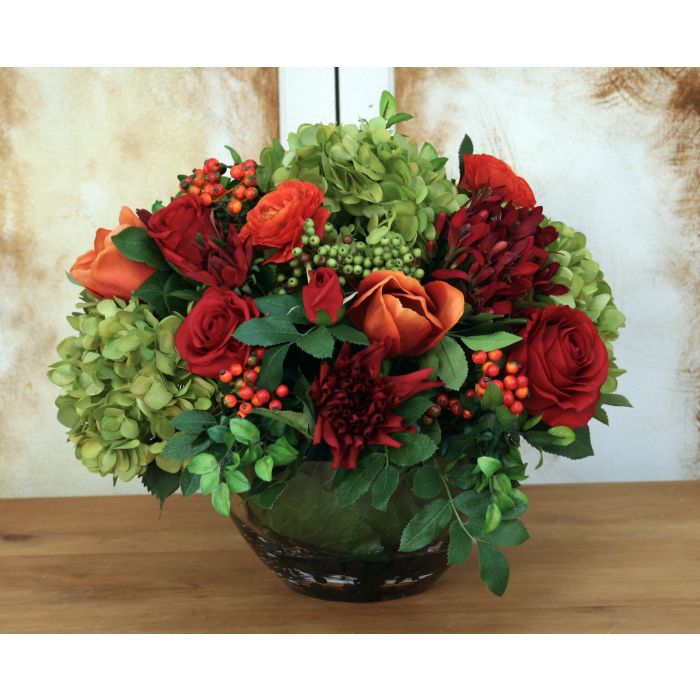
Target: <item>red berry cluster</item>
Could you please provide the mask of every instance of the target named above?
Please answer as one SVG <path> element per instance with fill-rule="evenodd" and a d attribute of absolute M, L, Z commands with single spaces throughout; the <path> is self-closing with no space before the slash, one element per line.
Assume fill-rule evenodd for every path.
<path fill-rule="evenodd" d="M 503 351 L 499 349 L 488 352 L 479 351 L 472 354 L 472 360 L 476 365 L 481 366 L 482 376 L 476 384 L 474 389 L 467 392 L 467 396 L 471 398 L 475 395 L 479 397 L 483 396 L 491 382 L 495 384 L 503 394 L 503 406 L 508 407 L 513 414 L 518 415 L 522 413 L 524 409 L 522 401 L 528 397 L 529 393 L 528 385 L 529 381 L 527 376 L 521 372 L 521 367 L 517 362 L 511 361 L 505 363 L 505 374 L 502 380 L 498 378 L 503 368 L 500 363 L 503 358 Z"/>
<path fill-rule="evenodd" d="M 282 410 L 282 402 L 277 398 L 273 399 L 269 391 L 257 387 L 258 376 L 261 370 L 261 363 L 265 354 L 265 348 L 257 348 L 250 353 L 246 368 L 239 362 L 234 362 L 228 369 L 219 371 L 219 379 L 222 383 L 233 385 L 232 393 L 227 393 L 222 400 L 227 408 L 232 409 L 238 406 L 237 415 L 241 418 L 247 417 L 255 407 L 264 407 L 267 403 L 270 410 Z M 276 397 L 283 398 L 289 394 L 289 388 L 281 383 L 275 390 Z"/>
<path fill-rule="evenodd" d="M 436 398 L 435 403 L 427 409 L 422 419 L 423 425 L 430 426 L 442 414 L 443 410 L 448 411 L 455 416 L 460 417 L 466 420 L 470 420 L 473 416 L 472 410 L 464 409 L 458 394 L 454 394 L 440 393 Z"/>
<path fill-rule="evenodd" d="M 180 182 L 181 191 L 198 197 L 205 207 L 226 200 L 226 207 L 230 214 L 238 214 L 242 211 L 244 201 L 252 201 L 258 197 L 256 166 L 255 161 L 250 160 L 231 166 L 230 173 L 232 181 L 227 188 L 220 180 L 228 168 L 213 157 L 205 161 L 203 168 L 193 169 L 192 174 L 183 178 Z"/>

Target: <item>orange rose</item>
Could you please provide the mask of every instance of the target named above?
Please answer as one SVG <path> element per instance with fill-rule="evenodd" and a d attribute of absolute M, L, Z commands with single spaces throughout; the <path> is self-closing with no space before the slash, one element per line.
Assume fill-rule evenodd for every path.
<path fill-rule="evenodd" d="M 434 281 L 424 286 L 417 280 L 397 271 L 381 270 L 372 273 L 362 280 L 358 289 L 358 297 L 348 313 L 350 320 L 372 340 L 379 341 L 387 338 L 392 342 L 388 355 L 418 356 L 438 344 L 464 313 L 464 298 L 461 292 L 446 282 Z"/>
<path fill-rule="evenodd" d="M 127 207 L 122 207 L 119 218 L 119 226 L 110 231 L 102 228 L 97 230 L 95 238 L 94 249 L 78 257 L 70 271 L 71 276 L 92 293 L 101 298 L 118 297 L 128 301 L 132 293 L 156 270 L 147 264 L 130 260 L 120 252 L 112 241 L 113 237 L 128 227 L 135 226 L 145 228 L 134 212 Z"/>
<path fill-rule="evenodd" d="M 519 207 L 531 208 L 535 206 L 535 197 L 528 183 L 516 174 L 508 164 L 493 156 L 486 154 L 464 154 L 462 158 L 464 167 L 463 176 L 459 184 L 460 188 L 468 190 L 473 194 L 482 187 L 489 185 L 493 188 L 505 188 L 504 199 Z"/>
<path fill-rule="evenodd" d="M 305 220 L 311 217 L 317 235 L 323 239 L 324 227 L 331 212 L 321 206 L 324 198 L 323 192 L 314 184 L 298 180 L 290 180 L 281 183 L 276 189 L 262 197 L 256 206 L 248 213 L 246 223 L 241 230 L 241 237 L 243 241 L 252 236 L 254 246 L 258 248 L 272 248 L 276 251 L 266 259 L 265 264 L 286 262 L 291 259 L 293 248 L 299 246 Z"/>

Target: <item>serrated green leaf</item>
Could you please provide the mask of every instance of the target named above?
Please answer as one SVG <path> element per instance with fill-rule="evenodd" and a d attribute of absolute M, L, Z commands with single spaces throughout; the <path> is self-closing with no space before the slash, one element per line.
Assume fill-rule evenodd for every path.
<path fill-rule="evenodd" d="M 301 293 L 299 292 L 294 294 L 274 295 L 256 298 L 255 303 L 262 314 L 269 314 L 271 318 L 287 321 L 293 323 L 308 324 L 309 322 L 304 312 Z"/>
<path fill-rule="evenodd" d="M 129 259 L 139 262 L 145 263 L 158 270 L 168 270 L 170 269 L 154 239 L 149 236 L 145 228 L 134 226 L 130 226 L 111 238 L 112 242 L 123 255 Z"/>
<path fill-rule="evenodd" d="M 480 577 L 482 581 L 491 592 L 501 597 L 507 588 L 509 577 L 509 566 L 507 560 L 496 548 L 489 544 L 482 542 L 478 542 L 478 549 L 480 572 Z"/>
<path fill-rule="evenodd" d="M 258 387 L 273 392 L 282 381 L 284 373 L 284 363 L 291 344 L 286 343 L 271 347 L 267 350 L 261 368 L 257 383 Z"/>
<path fill-rule="evenodd" d="M 369 345 L 369 339 L 363 332 L 345 323 L 341 323 L 336 325 L 327 327 L 328 329 L 339 341 L 364 346 Z"/>
<path fill-rule="evenodd" d="M 600 405 L 608 405 L 620 407 L 628 407 L 632 408 L 632 405 L 627 398 L 619 394 L 602 394 L 600 400 Z"/>
<path fill-rule="evenodd" d="M 473 490 L 467 490 L 457 495 L 454 499 L 455 506 L 460 512 L 474 519 L 483 519 L 490 504 L 490 496 L 486 493 L 478 493 Z"/>
<path fill-rule="evenodd" d="M 230 491 L 226 484 L 220 483 L 212 493 L 212 497 L 211 498 L 214 509 L 220 514 L 226 517 L 230 516 Z"/>
<path fill-rule="evenodd" d="M 480 401 L 483 407 L 486 409 L 495 411 L 503 404 L 503 394 L 495 383 L 490 383 Z"/>
<path fill-rule="evenodd" d="M 459 523 L 455 521 L 450 528 L 449 534 L 448 561 L 448 565 L 463 564 L 468 558 L 472 549 L 472 540 Z"/>
<path fill-rule="evenodd" d="M 417 433 L 397 433 L 392 436 L 401 444 L 401 448 L 388 448 L 389 457 L 392 463 L 402 467 L 407 467 L 424 461 L 430 458 L 437 450 L 437 445 L 426 434 Z"/>
<path fill-rule="evenodd" d="M 291 322 L 274 317 L 262 317 L 248 320 L 239 326 L 234 333 L 234 338 L 248 345 L 268 347 L 284 343 L 294 342 L 302 336 Z"/>
<path fill-rule="evenodd" d="M 459 344 L 451 336 L 445 336 L 439 344 L 420 358 L 419 363 L 422 368 L 431 367 L 435 370 L 435 374 L 442 380 L 446 387 L 458 391 L 466 380 L 468 373 L 468 363 L 464 351 Z"/>
<path fill-rule="evenodd" d="M 162 508 L 164 501 L 180 487 L 180 472 L 170 473 L 160 469 L 153 461 L 147 468 L 142 477 L 142 481 L 147 490 L 159 500 Z"/>
<path fill-rule="evenodd" d="M 425 465 L 417 469 L 413 477 L 412 490 L 417 497 L 423 499 L 431 499 L 438 495 L 442 488 L 442 482 L 435 468 L 431 465 Z"/>
<path fill-rule="evenodd" d="M 412 397 L 395 409 L 395 413 L 404 417 L 409 424 L 417 422 L 425 413 L 428 408 L 433 405 L 434 402 L 431 394 L 422 393 Z"/>
<path fill-rule="evenodd" d="M 170 459 L 183 460 L 194 456 L 207 449 L 211 442 L 207 440 L 195 445 L 194 443 L 198 436 L 191 433 L 178 433 L 168 440 L 162 452 L 162 456 Z"/>
<path fill-rule="evenodd" d="M 609 418 L 607 412 L 603 409 L 601 405 L 597 405 L 594 415 L 594 418 L 606 425 L 609 425 Z"/>
<path fill-rule="evenodd" d="M 196 493 L 199 488 L 200 480 L 200 475 L 192 473 L 185 469 L 180 474 L 180 486 L 183 497 L 188 497 Z"/>
<path fill-rule="evenodd" d="M 295 342 L 298 347 L 308 354 L 317 359 L 324 359 L 332 357 L 335 341 L 328 329 L 324 326 L 317 326 L 310 332 L 299 337 Z"/>
<path fill-rule="evenodd" d="M 218 467 L 218 461 L 215 456 L 209 453 L 201 453 L 195 456 L 194 456 L 187 466 L 187 470 L 194 474 L 204 475 L 211 472 Z"/>
<path fill-rule="evenodd" d="M 388 464 L 378 475 L 372 486 L 371 493 L 372 506 L 379 511 L 386 511 L 388 503 L 398 486 L 400 478 L 399 470 Z"/>
<path fill-rule="evenodd" d="M 291 427 L 299 432 L 307 438 L 311 438 L 311 430 L 310 417 L 305 413 L 284 410 L 274 411 L 262 408 L 256 408 L 253 413 L 275 420 L 279 421 Z"/>
<path fill-rule="evenodd" d="M 481 539 L 496 546 L 516 546 L 521 544 L 529 538 L 529 534 L 523 523 L 517 520 L 512 519 L 501 521 L 499 526 L 495 530 L 481 535 Z"/>
<path fill-rule="evenodd" d="M 189 433 L 198 434 L 210 426 L 214 425 L 216 421 L 212 414 L 206 411 L 191 409 L 181 412 L 172 419 L 171 423 L 177 430 Z"/>
<path fill-rule="evenodd" d="M 523 433 L 525 440 L 533 446 L 543 451 L 572 459 L 581 459 L 594 455 L 593 449 L 591 444 L 589 427 L 585 426 L 581 428 L 575 429 L 576 439 L 573 443 L 565 447 L 559 446 L 554 443 L 555 439 L 546 432 L 538 430 L 533 430 Z"/>
<path fill-rule="evenodd" d="M 520 336 L 504 331 L 500 331 L 489 335 L 473 336 L 458 336 L 461 341 L 472 351 L 477 351 L 482 350 L 486 352 L 507 347 L 512 345 L 522 340 Z"/>
<path fill-rule="evenodd" d="M 399 551 L 406 552 L 417 551 L 429 545 L 444 529 L 448 524 L 452 515 L 450 503 L 445 499 L 436 499 L 425 505 L 408 523 L 402 533 Z"/>
<path fill-rule="evenodd" d="M 373 454 L 354 470 L 350 471 L 348 475 L 340 484 L 337 489 L 338 493 L 339 505 L 345 507 L 354 503 L 364 494 L 369 490 L 372 483 L 384 465 L 385 459 L 383 455 L 379 454 Z"/>

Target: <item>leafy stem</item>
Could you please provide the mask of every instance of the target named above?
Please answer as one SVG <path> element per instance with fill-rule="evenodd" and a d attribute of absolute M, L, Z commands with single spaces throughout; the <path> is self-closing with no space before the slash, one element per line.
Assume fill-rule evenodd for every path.
<path fill-rule="evenodd" d="M 470 533 L 462 519 L 456 506 L 448 483 L 444 475 L 440 474 L 440 478 L 443 484 L 449 501 L 455 517 L 461 528 L 474 544 L 477 542 L 476 538 Z"/>

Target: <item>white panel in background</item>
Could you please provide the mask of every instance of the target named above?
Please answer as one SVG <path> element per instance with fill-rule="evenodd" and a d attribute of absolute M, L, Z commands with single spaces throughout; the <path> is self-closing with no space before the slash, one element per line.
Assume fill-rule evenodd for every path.
<path fill-rule="evenodd" d="M 379 100 L 383 90 L 393 91 L 393 68 L 339 68 L 339 85 L 340 117 L 341 123 L 356 123 L 359 117 L 368 118 L 378 115 L 379 109 Z"/>
<path fill-rule="evenodd" d="M 289 133 L 296 130 L 301 123 L 336 123 L 335 106 L 335 82 L 334 67 L 327 68 L 280 68 L 279 77 L 280 138 L 283 146 L 286 146 Z"/>

